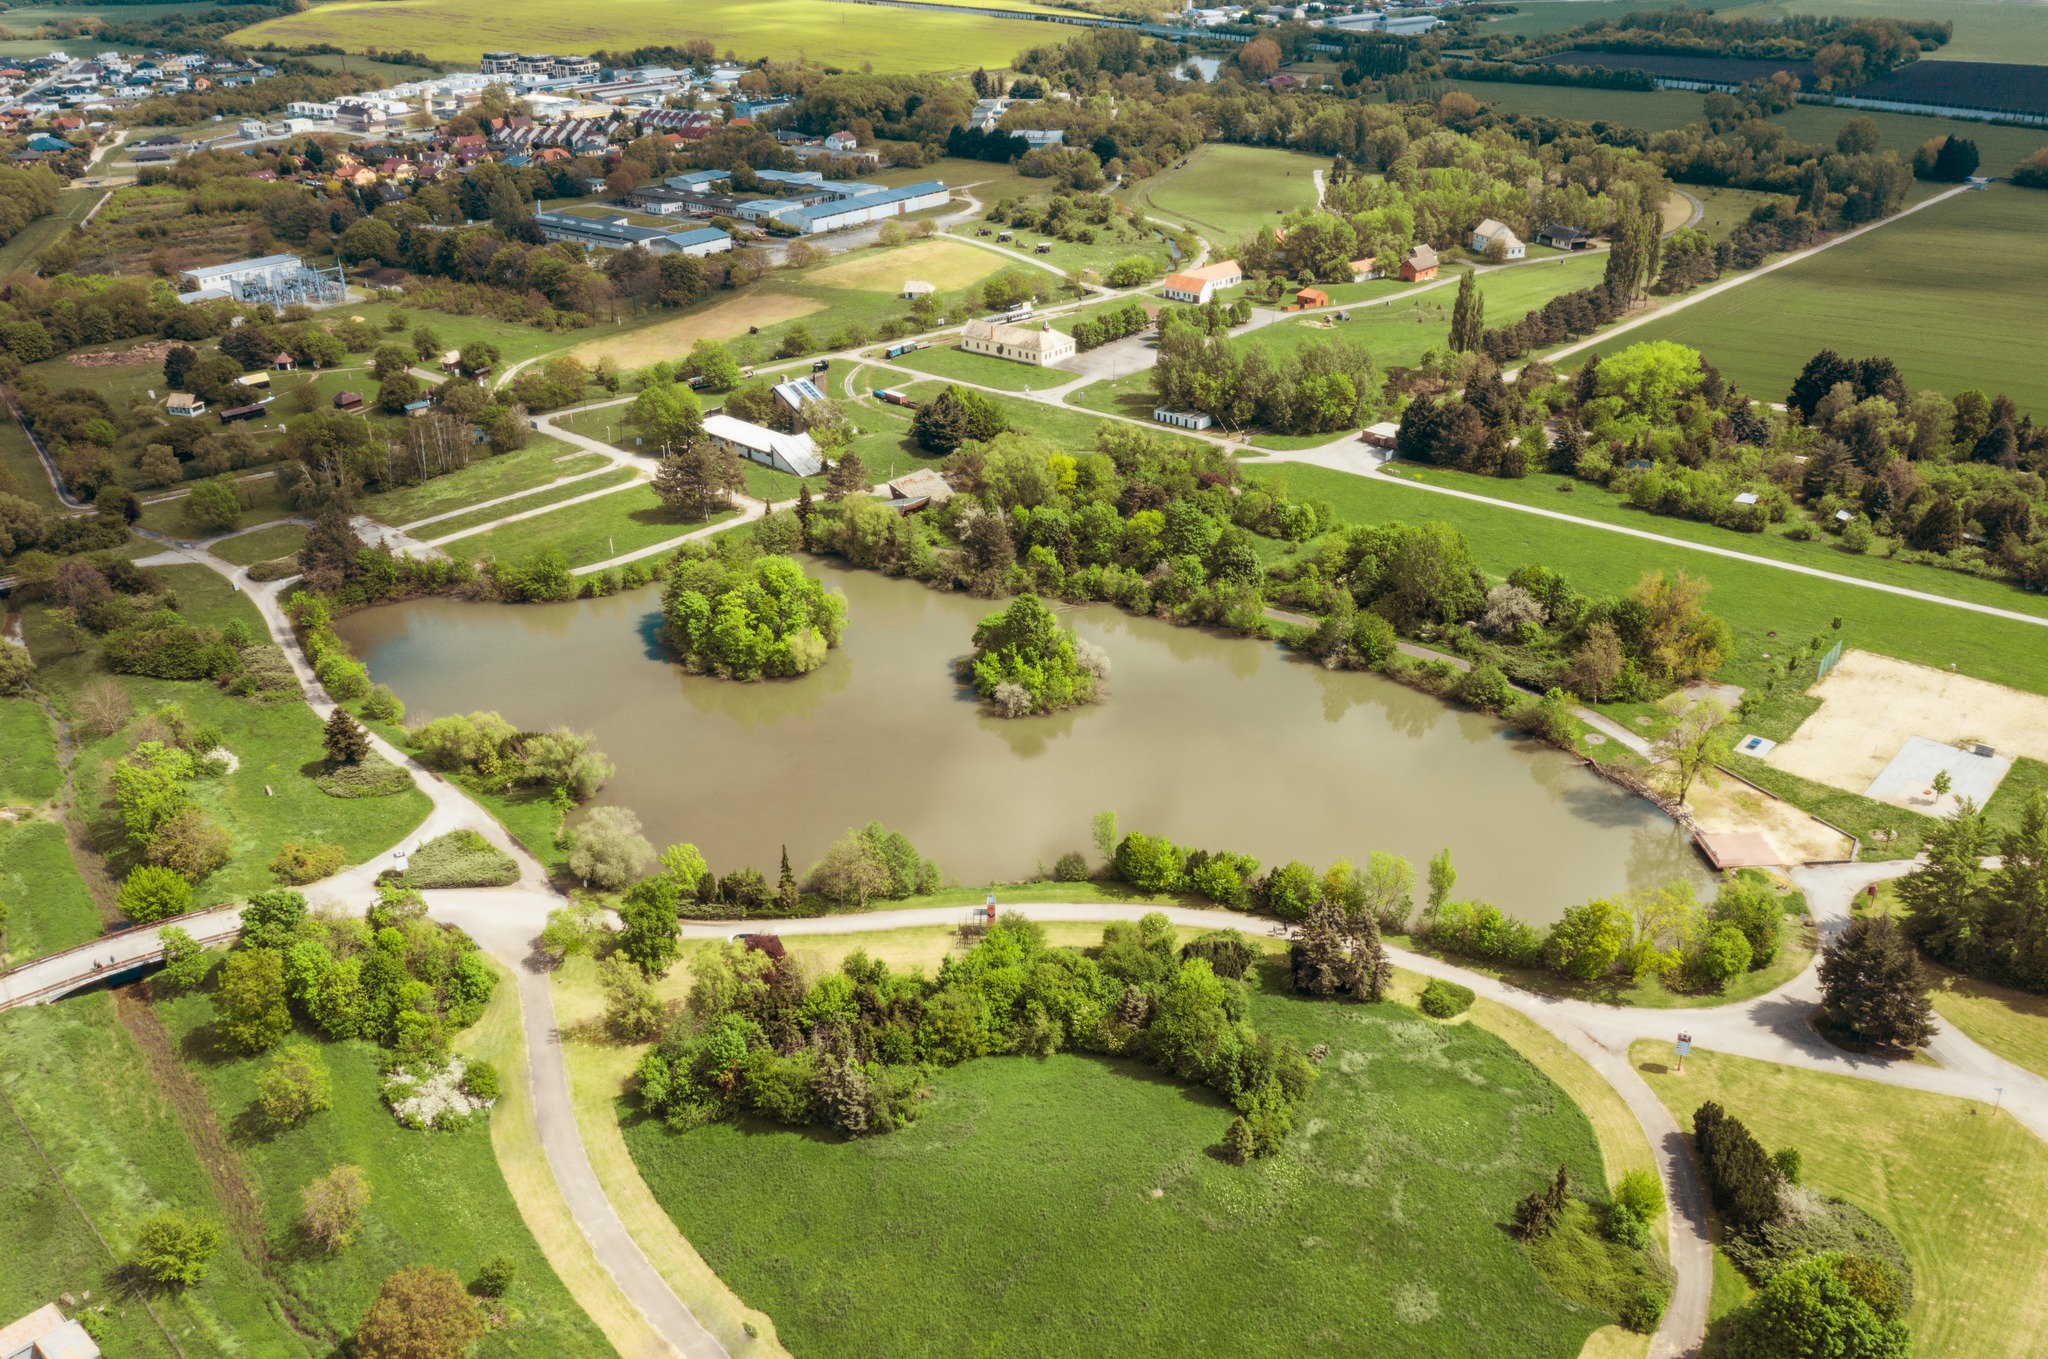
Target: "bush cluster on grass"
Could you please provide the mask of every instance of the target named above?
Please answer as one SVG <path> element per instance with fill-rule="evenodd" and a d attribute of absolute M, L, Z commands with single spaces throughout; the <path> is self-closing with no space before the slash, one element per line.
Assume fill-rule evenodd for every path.
<path fill-rule="evenodd" d="M 318 881 L 339 872 L 347 863 L 346 848 L 337 844 L 304 842 L 293 840 L 285 843 L 270 864 L 270 869 L 280 883 L 289 886 L 298 886 Z"/>
<path fill-rule="evenodd" d="M 519 871 L 516 861 L 473 829 L 458 829 L 428 841 L 410 856 L 405 876 L 406 882 L 416 890 L 502 886 L 518 881 Z"/>
<path fill-rule="evenodd" d="M 1476 1001 L 1476 994 L 1471 988 L 1440 978 L 1432 978 L 1424 987 L 1418 999 L 1418 1008 L 1424 1013 L 1436 1019 L 1448 1019 L 1464 1013 Z"/>
<path fill-rule="evenodd" d="M 1220 978 L 1204 957 L 1180 958 L 1168 920 L 1157 914 L 1107 927 L 1099 956 L 1046 945 L 1041 927 L 1007 915 L 965 957 L 949 960 L 938 979 L 899 975 L 858 951 L 837 971 L 807 983 L 791 958 L 729 944 L 699 956 L 687 1013 L 642 1062 L 635 1081 L 642 1104 L 678 1129 L 748 1111 L 781 1123 L 824 1125 L 850 1136 L 893 1131 L 918 1116 L 918 1095 L 931 1071 L 995 1052 L 1042 1055 L 1068 1048 L 1144 1058 L 1185 1080 L 1209 1084 L 1233 1102 L 1241 1115 L 1226 1147 L 1261 1156 L 1277 1150 L 1317 1072 L 1294 1042 L 1255 1032 L 1245 1021 L 1248 995 L 1242 983 Z"/>
<path fill-rule="evenodd" d="M 436 718 L 407 732 L 409 745 L 429 766 L 465 776 L 487 792 L 519 786 L 559 789 L 575 800 L 587 799 L 614 771 L 614 765 L 595 746 L 592 736 L 560 727 L 548 732 L 520 732 L 495 711 Z"/>
<path fill-rule="evenodd" d="M 406 792 L 413 786 L 411 774 L 371 749 L 359 762 L 329 766 L 314 776 L 314 782 L 322 791 L 334 797 L 348 799 L 392 796 Z"/>
<path fill-rule="evenodd" d="M 382 1093 L 401 1125 L 417 1130 L 449 1131 L 466 1126 L 476 1114 L 490 1108 L 496 1100 L 477 1096 L 466 1084 L 467 1061 L 459 1055 L 433 1059 L 416 1059 L 387 1074 Z"/>

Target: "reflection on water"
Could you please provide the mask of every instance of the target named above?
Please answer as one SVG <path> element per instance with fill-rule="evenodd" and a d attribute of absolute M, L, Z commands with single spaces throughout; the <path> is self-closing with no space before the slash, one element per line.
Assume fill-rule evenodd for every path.
<path fill-rule="evenodd" d="M 1113 808 L 1125 824 L 1190 843 L 1318 864 L 1389 848 L 1418 863 L 1448 844 L 1460 869 L 1459 894 L 1487 898 L 1540 924 L 1579 899 L 1700 872 L 1682 833 L 1655 808 L 1489 721 L 1377 677 L 1306 665 L 1269 644 L 1220 637 L 1098 607 L 1062 609 L 1080 635 L 1105 647 L 1115 666 L 1105 703 L 1045 718 L 1005 721 L 984 715 L 951 671 L 989 603 L 813 562 L 850 600 L 846 640 L 821 670 L 798 681 L 742 685 L 686 675 L 662 656 L 655 589 L 574 604 L 505 606 L 424 600 L 357 613 L 338 628 L 419 718 L 489 707 L 527 729 L 563 723 L 592 730 L 620 770 L 602 797 L 635 808 L 657 845 L 688 838 L 723 872 L 747 862 L 771 870 L 784 843 L 801 867 L 845 828 L 876 818 L 904 832 L 962 883 L 1019 877 L 1088 842 L 1089 816 Z"/>

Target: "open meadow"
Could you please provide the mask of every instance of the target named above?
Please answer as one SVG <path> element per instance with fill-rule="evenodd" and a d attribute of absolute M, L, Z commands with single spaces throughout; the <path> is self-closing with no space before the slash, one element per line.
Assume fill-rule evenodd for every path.
<path fill-rule="evenodd" d="M 1355 1007 L 1280 995 L 1270 971 L 1250 1013 L 1259 1028 L 1332 1047 L 1298 1130 L 1277 1158 L 1234 1169 L 1213 1153 L 1231 1112 L 1211 1094 L 1131 1063 L 1065 1053 L 1042 1060 L 990 1057 L 942 1073 L 923 1118 L 898 1133 L 848 1142 L 750 1123 L 717 1123 L 680 1135 L 626 1112 L 625 1139 L 656 1198 L 740 1298 L 769 1312 L 793 1352 L 815 1356 L 988 1350 L 1014 1356 L 1072 1354 L 1077 1344 L 1127 1355 L 1292 1354 L 1363 1346 L 1384 1356 L 1577 1356 L 1587 1335 L 1610 1317 L 1555 1293 L 1499 1225 L 1511 1204 L 1562 1164 L 1598 1198 L 1607 1173 L 1586 1116 L 1530 1062 L 1476 1024 L 1438 1025 L 1397 1004 Z"/>
<path fill-rule="evenodd" d="M 2048 295 L 2048 243 L 2038 230 L 2048 209 L 2048 194 L 1998 184 L 1983 193 L 1964 193 L 1851 241 L 1602 343 L 1602 353 L 1647 340 L 1674 340 L 1697 348 L 1727 376 L 1761 399 L 1780 401 L 1807 359 L 1824 346 L 1855 357 L 1885 354 L 1897 361 L 1910 388 L 2009 394 L 2025 411 L 2048 412 L 2048 380 L 2033 346 L 2014 342 L 2039 327 L 2039 298 Z"/>
<path fill-rule="evenodd" d="M 1328 157 L 1277 149 L 1218 144 L 1203 145 L 1188 157 L 1184 168 L 1168 168 L 1139 183 L 1128 197 L 1140 211 L 1185 223 L 1210 242 L 1213 258 L 1224 258 L 1237 241 L 1264 225 L 1275 225 L 1284 212 L 1318 202 L 1312 172 L 1331 168 Z"/>
<path fill-rule="evenodd" d="M 1695 1050 L 1681 1076 L 1668 1069 L 1669 1045 L 1639 1040 L 1629 1051 L 1632 1063 L 1685 1129 L 1699 1104 L 1715 1099 L 1773 1152 L 1790 1146 L 1801 1152 L 1801 1183 L 1846 1200 L 1875 1217 L 1896 1235 L 1914 1269 L 1914 1307 L 1908 1316 L 1916 1354 L 2004 1359 L 2036 1354 L 2043 1326 L 2048 1323 L 2048 1274 L 2038 1267 L 2048 1250 L 2048 1149 L 2011 1115 L 1996 1115 L 1982 1104 L 1840 1076 Z"/>
<path fill-rule="evenodd" d="M 344 0 L 254 25 L 233 35 L 238 41 L 410 48 L 443 60 L 472 62 L 486 49 L 581 52 L 597 48 L 627 50 L 654 39 L 674 43 L 701 37 L 748 60 L 763 58 L 828 60 L 851 69 L 871 61 L 877 70 L 901 73 L 970 71 L 978 67 L 1003 68 L 1024 48 L 1051 40 L 1057 30 L 976 14 L 835 4 L 828 0 L 707 0 L 682 8 L 651 0 L 619 0 L 601 7 L 566 8 L 539 0 Z"/>

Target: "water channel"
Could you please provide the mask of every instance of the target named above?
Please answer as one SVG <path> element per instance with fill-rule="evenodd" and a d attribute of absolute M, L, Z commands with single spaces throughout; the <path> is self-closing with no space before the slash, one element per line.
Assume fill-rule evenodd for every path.
<path fill-rule="evenodd" d="M 1106 702 L 1052 717 L 1009 721 L 984 715 L 949 667 L 992 604 L 822 562 L 808 563 L 849 599 L 847 637 L 821 670 L 800 680 L 743 685 L 687 675 L 662 654 L 658 587 L 589 602 L 513 606 L 430 599 L 364 610 L 337 628 L 408 705 L 410 719 L 491 708 L 527 730 L 565 723 L 592 732 L 619 769 L 600 797 L 635 809 L 655 845 L 692 840 L 720 873 L 751 863 L 773 877 L 783 844 L 800 872 L 844 829 L 876 819 L 903 833 L 962 885 L 1017 879 L 1088 843 L 1091 814 L 1113 808 L 1124 825 L 1186 844 L 1240 850 L 1271 864 L 1295 858 L 1318 866 L 1392 849 L 1417 865 L 1448 844 L 1460 873 L 1456 895 L 1487 899 L 1538 925 L 1592 896 L 1704 874 L 1683 833 L 1657 809 L 1499 725 L 1373 675 L 1327 672 L 1266 643 L 1215 636 L 1096 606 L 1064 611 L 1079 635 L 1105 647 L 1114 666 Z"/>

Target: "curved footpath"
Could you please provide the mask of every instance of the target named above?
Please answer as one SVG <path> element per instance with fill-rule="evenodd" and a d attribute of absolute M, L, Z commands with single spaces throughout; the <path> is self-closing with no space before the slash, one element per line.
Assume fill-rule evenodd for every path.
<path fill-rule="evenodd" d="M 2048 1081 L 2007 1062 L 1941 1022 L 1931 1049 L 1939 1068 L 1845 1054 L 1817 1037 L 1808 1021 L 1819 996 L 1815 966 L 1768 995 L 1724 1007 L 1672 1010 L 1632 1009 L 1536 994 L 1432 957 L 1390 948 L 1394 961 L 1418 973 L 1455 980 L 1537 1022 L 1601 1073 L 1633 1110 L 1657 1158 L 1669 1202 L 1668 1245 L 1677 1278 L 1673 1297 L 1649 1351 L 1655 1359 L 1694 1354 L 1704 1336 L 1713 1269 L 1702 1189 L 1679 1126 L 1628 1061 L 1629 1045 L 1640 1038 L 1669 1042 L 1683 1028 L 1700 1048 L 1968 1099 L 1998 1100 L 2031 1131 L 2048 1141 Z M 598 1182 L 577 1128 L 548 978 L 532 959 L 532 941 L 561 901 L 539 862 L 464 792 L 371 732 L 372 746 L 408 772 L 433 803 L 427 819 L 402 842 L 410 846 L 459 827 L 477 831 L 518 863 L 521 877 L 513 887 L 425 893 L 433 917 L 462 927 L 517 976 L 536 1122 L 551 1172 L 594 1257 L 670 1346 L 691 1359 L 713 1359 L 728 1351 L 692 1314 L 627 1231 Z M 246 573 L 197 548 L 174 544 L 144 563 L 188 562 L 206 566 L 233 581 L 256 604 L 273 639 L 286 653 L 314 712 L 324 719 L 334 707 L 307 663 L 279 600 L 286 582 L 251 583 Z M 721 938 L 766 924 L 783 934 L 841 934 L 958 923 L 966 912 L 956 906 L 892 910 L 773 922 L 691 923 L 682 930 L 688 938 Z M 1807 867 L 1793 873 L 1826 937 L 1847 926 L 1853 897 L 1870 883 L 1911 870 L 1911 862 Z M 1037 920 L 1108 922 L 1160 911 L 1176 924 L 1207 928 L 1286 927 L 1225 910 L 1136 903 L 1024 903 L 1009 908 Z M 308 888 L 312 899 L 364 911 L 375 899 L 374 879 L 386 864 L 382 855 Z M 141 960 L 155 944 L 156 928 L 143 927 L 120 936 L 123 960 Z M 44 959 L 36 989 L 48 988 L 71 956 Z"/>

